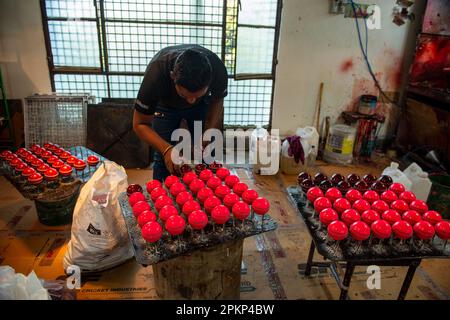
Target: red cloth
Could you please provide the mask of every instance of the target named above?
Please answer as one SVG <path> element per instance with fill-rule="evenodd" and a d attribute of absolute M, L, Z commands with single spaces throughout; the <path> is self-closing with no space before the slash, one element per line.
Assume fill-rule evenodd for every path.
<path fill-rule="evenodd" d="M 294 135 L 294 136 L 287 137 L 287 140 L 289 144 L 288 153 L 288 155 L 292 157 L 293 156 L 296 163 L 300 161 L 304 164 L 305 157 L 303 147 L 301 143 L 301 138 L 298 136 Z"/>

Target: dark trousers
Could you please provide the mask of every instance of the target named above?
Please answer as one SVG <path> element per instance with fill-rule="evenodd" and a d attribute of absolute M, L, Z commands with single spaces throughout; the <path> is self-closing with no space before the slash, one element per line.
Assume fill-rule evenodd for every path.
<path fill-rule="evenodd" d="M 165 140 L 173 145 L 179 141 L 172 142 L 171 139 L 172 132 L 180 127 L 181 120 L 186 119 L 188 128 L 191 134 L 191 140 L 194 136 L 194 121 L 202 121 L 202 128 L 204 125 L 205 118 L 208 105 L 206 102 L 201 102 L 197 105 L 186 109 L 173 109 L 160 107 L 156 107 L 156 111 L 152 123 L 152 128 Z M 162 181 L 170 174 L 165 165 L 164 160 L 160 152 L 155 152 L 154 157 L 153 174 L 153 178 Z"/>

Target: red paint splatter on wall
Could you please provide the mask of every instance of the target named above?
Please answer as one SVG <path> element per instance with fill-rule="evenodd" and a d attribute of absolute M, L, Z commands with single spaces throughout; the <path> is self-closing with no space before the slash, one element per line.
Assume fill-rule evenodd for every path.
<path fill-rule="evenodd" d="M 354 64 L 353 65 L 353 60 L 350 58 L 341 63 L 340 70 L 341 72 L 346 73 L 352 69 Z"/>

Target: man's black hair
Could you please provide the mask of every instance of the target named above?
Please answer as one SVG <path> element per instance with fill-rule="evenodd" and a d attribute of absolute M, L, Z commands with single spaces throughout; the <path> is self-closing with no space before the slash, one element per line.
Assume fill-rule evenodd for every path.
<path fill-rule="evenodd" d="M 173 72 L 175 77 L 174 82 L 191 92 L 195 92 L 206 87 L 210 84 L 212 76 L 212 68 L 207 56 L 200 52 L 190 49 L 188 49 L 180 54 L 175 61 Z"/>

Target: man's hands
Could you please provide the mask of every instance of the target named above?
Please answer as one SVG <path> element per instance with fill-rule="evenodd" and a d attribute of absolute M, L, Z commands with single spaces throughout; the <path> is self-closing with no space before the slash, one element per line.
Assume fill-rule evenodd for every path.
<path fill-rule="evenodd" d="M 172 156 L 172 151 L 174 151 L 174 147 L 170 147 L 167 152 L 163 155 L 164 162 L 167 169 L 172 175 L 181 175 L 181 165 L 173 163 Z"/>

